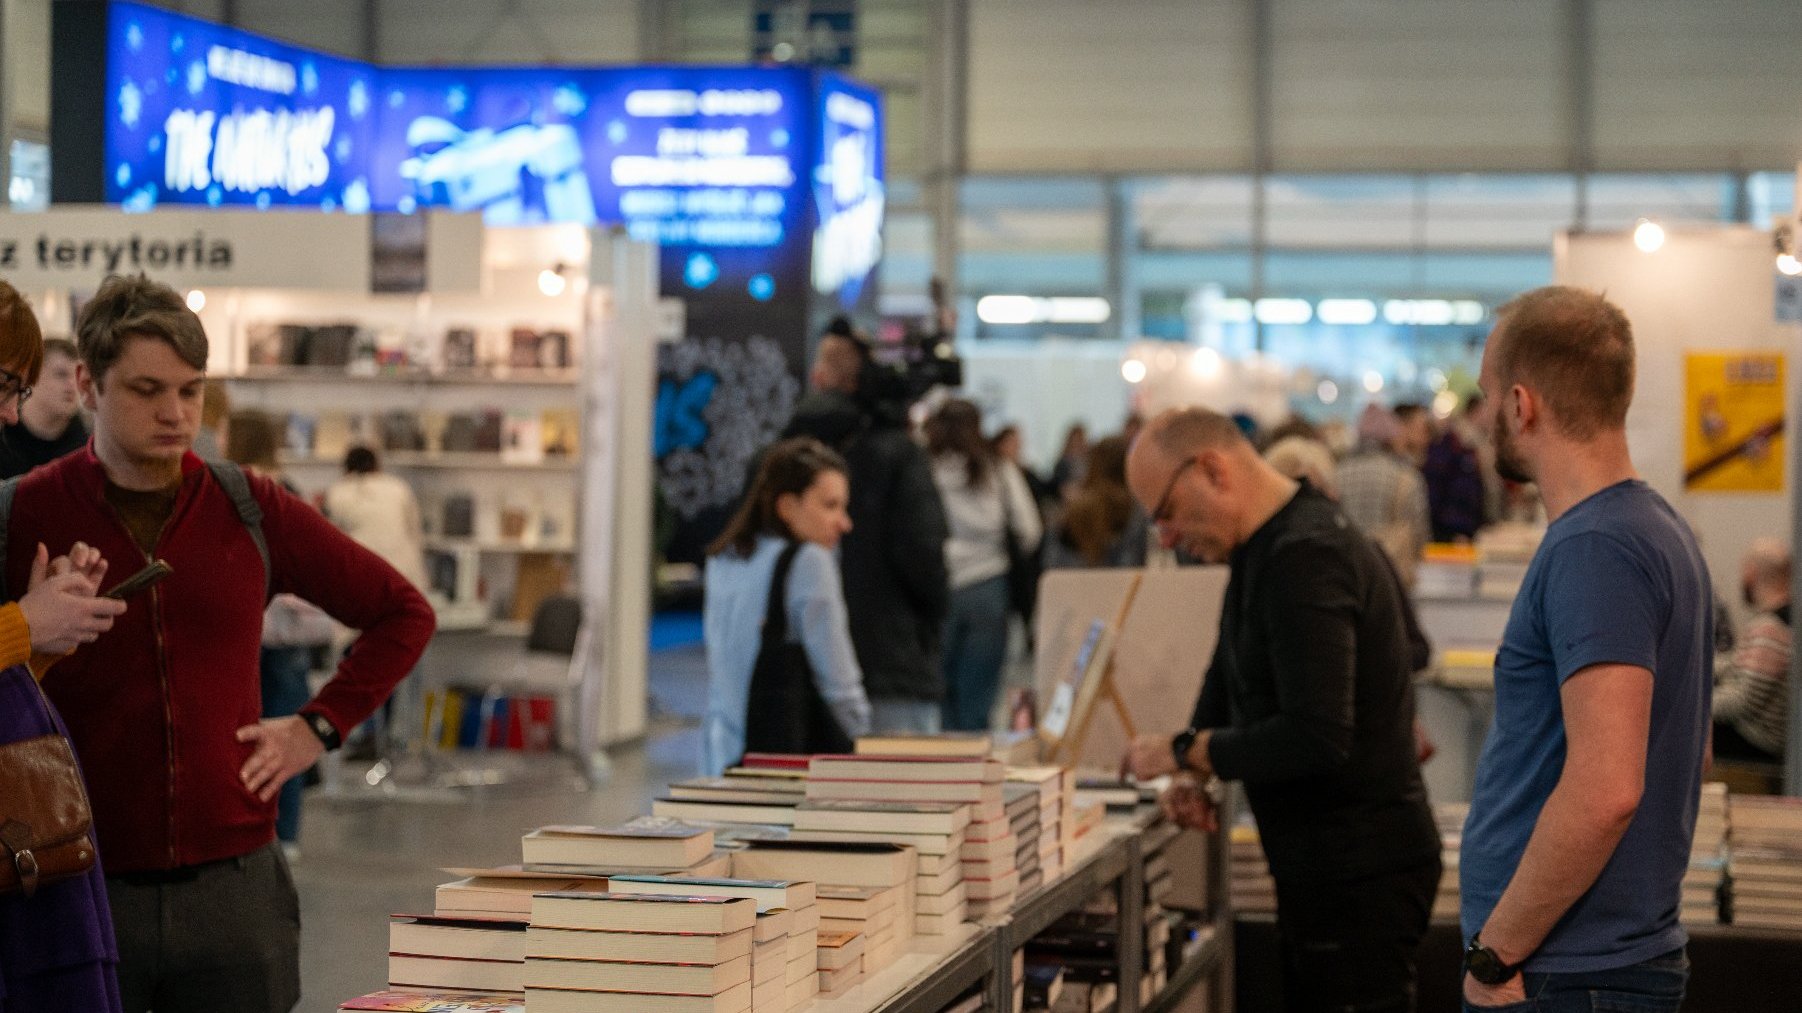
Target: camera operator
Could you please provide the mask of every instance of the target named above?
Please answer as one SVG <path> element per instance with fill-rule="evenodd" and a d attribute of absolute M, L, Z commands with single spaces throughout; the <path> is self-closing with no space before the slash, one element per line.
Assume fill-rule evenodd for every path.
<path fill-rule="evenodd" d="M 849 465 L 851 531 L 842 539 L 840 563 L 851 636 L 873 712 L 872 729 L 877 732 L 938 734 L 945 685 L 937 657 L 940 632 L 950 602 L 944 548 L 948 533 L 946 518 L 925 453 L 906 431 L 907 382 L 898 372 L 874 361 L 870 344 L 841 317 L 821 337 L 809 375 L 809 392 L 801 399 L 783 437 L 811 436 L 840 451 Z"/>

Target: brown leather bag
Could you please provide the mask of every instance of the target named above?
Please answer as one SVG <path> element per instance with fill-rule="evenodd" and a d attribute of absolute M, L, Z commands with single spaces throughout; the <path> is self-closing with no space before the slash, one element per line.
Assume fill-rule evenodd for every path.
<path fill-rule="evenodd" d="M 94 866 L 96 851 L 91 835 L 92 817 L 85 786 L 70 743 L 63 735 L 54 733 L 0 745 L 0 895 L 19 893 L 30 898 L 40 886 L 83 874 Z M 38 690 L 47 718 L 51 711 Z"/>

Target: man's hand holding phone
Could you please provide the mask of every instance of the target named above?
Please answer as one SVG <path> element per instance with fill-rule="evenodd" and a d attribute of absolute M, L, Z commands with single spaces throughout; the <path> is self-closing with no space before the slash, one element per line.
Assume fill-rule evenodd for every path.
<path fill-rule="evenodd" d="M 51 560 L 46 547 L 40 543 L 31 567 L 26 594 L 18 601 L 27 623 L 34 652 L 60 655 L 70 653 L 82 644 L 92 642 L 112 627 L 115 618 L 127 609 L 125 602 L 97 596 L 99 584 L 108 566 L 97 550 L 78 541 L 67 555 Z"/>

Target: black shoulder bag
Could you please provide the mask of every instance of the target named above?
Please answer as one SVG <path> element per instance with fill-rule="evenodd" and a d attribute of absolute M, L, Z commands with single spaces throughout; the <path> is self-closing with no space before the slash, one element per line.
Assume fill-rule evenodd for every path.
<path fill-rule="evenodd" d="M 796 754 L 849 753 L 853 745 L 821 695 L 803 645 L 789 641 L 786 608 L 786 589 L 791 566 L 802 545 L 792 541 L 780 554 L 772 576 L 760 648 L 752 674 L 745 723 L 745 752 Z"/>

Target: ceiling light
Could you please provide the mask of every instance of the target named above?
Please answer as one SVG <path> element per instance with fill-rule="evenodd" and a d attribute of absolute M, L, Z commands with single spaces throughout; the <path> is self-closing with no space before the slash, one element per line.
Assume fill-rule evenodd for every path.
<path fill-rule="evenodd" d="M 1384 387 L 1384 378 L 1377 372 L 1373 370 L 1364 372 L 1363 379 L 1363 385 L 1366 391 L 1372 394 L 1380 393 Z"/>
<path fill-rule="evenodd" d="M 1216 349 L 1203 347 L 1195 351 L 1191 358 L 1191 366 L 1197 375 L 1204 379 L 1212 380 L 1219 376 L 1224 366 L 1224 360 Z"/>
<path fill-rule="evenodd" d="M 1373 323 L 1377 316 L 1377 307 L 1373 301 L 1364 299 L 1324 299 L 1317 305 L 1316 314 L 1320 323 L 1332 325 L 1365 325 Z"/>
<path fill-rule="evenodd" d="M 1261 323 L 1268 325 L 1294 325 L 1305 324 L 1311 321 L 1313 317 L 1312 305 L 1305 299 L 1267 298 L 1257 300 L 1254 307 L 1256 319 Z"/>
<path fill-rule="evenodd" d="M 203 311 L 207 302 L 207 298 L 203 290 L 197 289 L 189 291 L 186 296 L 186 305 L 193 312 L 197 314 Z"/>
<path fill-rule="evenodd" d="M 1642 252 L 1649 253 L 1655 252 L 1663 246 L 1666 238 L 1665 230 L 1658 224 L 1648 219 L 1640 219 L 1633 232 L 1633 240 L 1635 244 Z"/>

